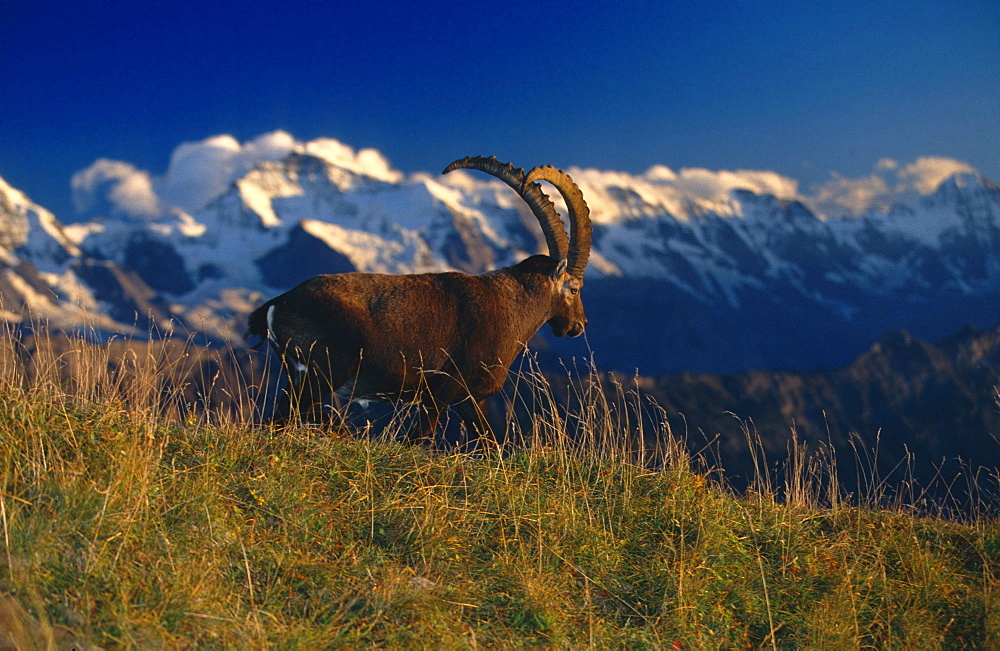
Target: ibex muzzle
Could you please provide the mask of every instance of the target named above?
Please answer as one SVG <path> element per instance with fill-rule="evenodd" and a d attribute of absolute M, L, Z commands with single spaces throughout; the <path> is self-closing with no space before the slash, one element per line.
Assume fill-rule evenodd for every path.
<path fill-rule="evenodd" d="M 492 158 L 470 157 L 453 162 L 443 173 L 462 168 L 480 170 L 501 179 L 523 198 L 541 225 L 550 255 L 534 255 L 515 265 L 474 276 L 455 272 L 403 275 L 356 273 L 317 276 L 264 303 L 250 315 L 247 336 L 264 336 L 281 360 L 290 382 L 275 411 L 274 420 L 282 423 L 297 414 L 316 418 L 324 399 L 334 393 L 350 399 L 419 399 L 419 419 L 409 438 L 432 437 L 444 409 L 454 405 L 469 430 L 486 436 L 490 431 L 485 415 L 485 400 L 500 391 L 513 361 L 541 326 L 548 322 L 556 336 L 579 336 L 587 325 L 580 294 L 591 243 L 590 213 L 579 189 L 568 175 L 550 166 L 536 167 L 528 173 Z M 570 232 L 568 237 L 557 212 L 538 182 L 546 181 L 558 188 L 567 205 Z"/>

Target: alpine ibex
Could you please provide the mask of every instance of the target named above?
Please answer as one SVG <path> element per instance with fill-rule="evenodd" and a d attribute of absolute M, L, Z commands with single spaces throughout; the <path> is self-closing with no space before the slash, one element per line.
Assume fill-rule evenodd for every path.
<path fill-rule="evenodd" d="M 587 325 L 580 293 L 591 244 L 589 210 L 578 187 L 567 174 L 550 166 L 535 167 L 528 173 L 492 158 L 468 157 L 451 163 L 443 173 L 462 168 L 481 170 L 505 182 L 521 196 L 540 223 L 550 255 L 534 255 L 515 265 L 474 276 L 455 272 L 400 275 L 353 273 L 317 276 L 264 303 L 250 315 L 246 337 L 265 337 L 283 364 L 290 382 L 275 411 L 274 421 L 284 422 L 297 412 L 315 417 L 325 397 L 381 400 L 403 398 L 420 400 L 419 419 L 409 438 L 432 437 L 444 409 L 454 406 L 469 430 L 486 436 L 490 431 L 485 415 L 485 400 L 501 390 L 512 362 L 542 325 L 548 322 L 556 336 L 579 336 Z M 560 191 L 567 205 L 570 234 L 568 238 L 556 210 L 537 181 L 548 181 Z"/>

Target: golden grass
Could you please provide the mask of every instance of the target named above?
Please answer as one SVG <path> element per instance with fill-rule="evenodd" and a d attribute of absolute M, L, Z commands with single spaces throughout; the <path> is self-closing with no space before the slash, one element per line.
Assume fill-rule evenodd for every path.
<path fill-rule="evenodd" d="M 796 447 L 782 482 L 762 471 L 753 491 L 736 495 L 677 438 L 638 393 L 623 385 L 610 392 L 585 378 L 573 377 L 566 401 L 530 366 L 518 369 L 507 402 L 528 417 L 509 419 L 510 443 L 464 452 L 400 445 L 391 431 L 372 437 L 307 426 L 275 430 L 250 424 L 263 391 L 256 381 L 239 385 L 221 360 L 210 374 L 198 370 L 208 354 L 189 342 L 138 344 L 128 347 L 41 338 L 29 344 L 10 332 L 0 345 L 0 648 L 86 647 L 511 647 L 531 644 L 612 647 L 990 648 L 1000 646 L 1000 525 L 984 510 L 965 522 L 916 516 L 873 498 L 845 499 L 825 458 Z"/>

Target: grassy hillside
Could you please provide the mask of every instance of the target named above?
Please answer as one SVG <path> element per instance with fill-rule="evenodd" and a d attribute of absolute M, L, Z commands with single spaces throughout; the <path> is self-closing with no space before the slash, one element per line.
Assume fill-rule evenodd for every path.
<path fill-rule="evenodd" d="M 963 522 L 919 516 L 882 502 L 880 489 L 847 500 L 837 488 L 834 468 L 798 449 L 780 484 L 762 476 L 755 490 L 737 496 L 688 454 L 666 429 L 654 465 L 631 449 L 630 441 L 649 438 L 635 412 L 651 409 L 626 393 L 609 397 L 579 382 L 580 413 L 562 414 L 536 374 L 524 373 L 511 400 L 533 404 L 534 422 L 524 444 L 470 454 L 403 446 L 384 436 L 349 436 L 332 428 L 297 427 L 279 431 L 246 425 L 244 415 L 191 409 L 186 387 L 164 382 L 177 369 L 157 344 L 120 354 L 107 346 L 36 347 L 28 360 L 19 341 L 8 337 L 0 350 L 0 646 L 289 647 L 590 645 L 604 647 L 991 647 L 1000 647 L 1000 524 L 985 511 Z M 584 433 L 573 442 L 566 435 L 568 418 Z"/>

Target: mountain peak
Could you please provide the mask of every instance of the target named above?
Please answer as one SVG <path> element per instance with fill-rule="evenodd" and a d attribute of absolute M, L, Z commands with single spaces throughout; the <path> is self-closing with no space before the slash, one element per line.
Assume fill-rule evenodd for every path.
<path fill-rule="evenodd" d="M 1000 192 L 997 186 L 990 180 L 976 173 L 968 172 L 959 172 L 951 175 L 942 180 L 928 198 L 931 202 L 952 201 L 960 200 L 971 195 L 996 193 Z"/>
<path fill-rule="evenodd" d="M 62 227 L 51 212 L 34 203 L 22 192 L 9 185 L 4 179 L 0 178 L 0 248 L 8 253 L 31 262 L 43 270 L 50 271 L 59 270 L 68 259 L 81 254 L 77 247 L 63 231 Z"/>
<path fill-rule="evenodd" d="M 982 326 L 1000 314 L 1000 197 L 994 185 L 950 161 L 924 160 L 921 183 L 951 170 L 934 195 L 863 217 L 824 220 L 799 194 L 796 182 L 771 172 L 654 168 L 643 174 L 572 168 L 568 171 L 584 192 L 593 220 L 593 246 L 587 274 L 594 351 L 616 350 L 614 364 L 638 365 L 657 373 L 681 369 L 800 368 L 849 360 L 889 328 L 905 328 L 924 339 L 936 339 L 970 321 Z M 0 189 L 8 255 L 36 264 L 41 282 L 62 286 L 61 295 L 107 292 L 107 283 L 87 289 L 98 273 L 70 278 L 67 270 L 84 257 L 120 266 L 115 283 L 134 276 L 169 299 L 171 311 L 197 329 L 207 322 L 222 335 L 237 335 L 240 314 L 260 298 L 308 274 L 350 270 L 394 273 L 457 270 L 473 274 L 517 262 L 544 247 L 537 221 L 509 186 L 482 174 L 402 176 L 376 150 L 356 150 L 330 138 L 302 143 L 279 131 L 245 143 L 221 137 L 179 147 L 165 176 L 130 177 L 138 172 L 127 165 L 105 165 L 87 179 L 160 194 L 137 203 L 168 207 L 164 212 L 72 226 L 75 244 L 67 239 L 53 216 L 4 183 Z M 167 200 L 184 179 L 197 184 L 199 169 L 207 172 L 195 195 L 214 197 L 190 212 Z M 545 186 L 563 215 L 562 197 Z"/>

